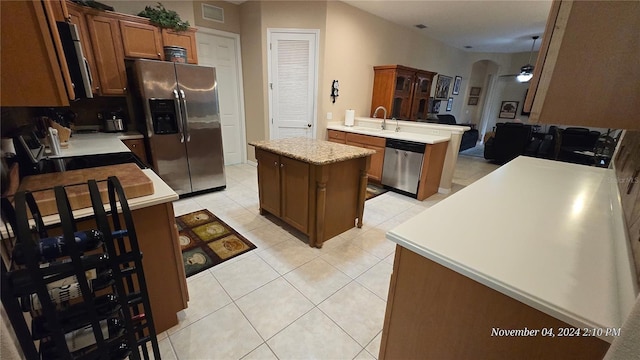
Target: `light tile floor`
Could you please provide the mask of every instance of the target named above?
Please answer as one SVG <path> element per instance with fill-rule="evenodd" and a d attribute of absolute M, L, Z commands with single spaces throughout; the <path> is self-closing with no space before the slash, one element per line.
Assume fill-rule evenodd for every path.
<path fill-rule="evenodd" d="M 255 244 L 256 249 L 187 279 L 190 299 L 188 308 L 178 314 L 179 324 L 158 336 L 162 359 L 375 359 L 378 355 L 395 245 L 384 237 L 385 232 L 450 195 L 437 194 L 422 202 L 390 192 L 365 202 L 364 226 L 360 229 L 354 228 L 326 242 L 322 249 L 309 248 L 301 235 L 274 218 L 259 216 L 256 167 L 244 164 L 226 167 L 227 190 L 175 201 L 174 209 L 177 216 L 206 207 Z M 460 156 L 454 177 L 452 194 L 497 168 L 480 158 Z"/>

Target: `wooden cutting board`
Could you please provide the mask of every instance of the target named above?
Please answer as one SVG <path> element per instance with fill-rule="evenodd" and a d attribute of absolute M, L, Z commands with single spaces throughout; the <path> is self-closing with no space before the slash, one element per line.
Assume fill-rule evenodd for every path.
<path fill-rule="evenodd" d="M 93 179 L 97 181 L 103 203 L 108 203 L 107 184 L 106 179 L 110 176 L 116 176 L 122 185 L 127 199 L 150 195 L 154 193 L 153 183 L 138 166 L 132 163 L 123 164 L 45 174 L 29 176 L 25 177 L 21 182 L 18 190 L 28 190 L 32 192 L 41 214 L 44 216 L 58 213 L 53 188 L 57 186 L 65 186 L 70 205 L 73 210 L 91 207 L 91 203 L 87 181 Z"/>

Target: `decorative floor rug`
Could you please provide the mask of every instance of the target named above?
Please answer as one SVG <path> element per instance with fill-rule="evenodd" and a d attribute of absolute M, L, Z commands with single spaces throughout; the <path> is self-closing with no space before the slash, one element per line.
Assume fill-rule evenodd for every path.
<path fill-rule="evenodd" d="M 385 192 L 389 191 L 379 186 L 372 184 L 367 184 L 366 196 L 365 201 L 373 198 L 382 194 L 387 193 Z"/>
<path fill-rule="evenodd" d="M 179 238 L 186 275 L 188 277 L 256 248 L 256 246 L 206 209 L 176 217 L 179 233 Z"/>

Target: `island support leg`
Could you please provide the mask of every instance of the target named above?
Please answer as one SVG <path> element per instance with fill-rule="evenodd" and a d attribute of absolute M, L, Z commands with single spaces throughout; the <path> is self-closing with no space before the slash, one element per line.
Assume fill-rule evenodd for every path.
<path fill-rule="evenodd" d="M 366 189 L 368 181 L 367 171 L 368 171 L 370 164 L 370 156 L 367 156 L 363 161 L 364 168 L 360 168 L 360 176 L 358 197 L 357 210 L 357 227 L 362 229 L 363 223 L 364 204 L 366 197 Z"/>
<path fill-rule="evenodd" d="M 325 219 L 326 199 L 328 175 L 328 171 L 325 166 L 320 166 L 317 171 L 316 178 L 316 225 L 315 232 L 311 234 L 309 243 L 311 247 L 321 248 L 323 244 L 325 236 Z"/>

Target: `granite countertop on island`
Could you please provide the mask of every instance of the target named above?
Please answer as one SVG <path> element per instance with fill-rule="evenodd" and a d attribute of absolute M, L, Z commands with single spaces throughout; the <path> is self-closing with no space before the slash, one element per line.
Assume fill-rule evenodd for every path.
<path fill-rule="evenodd" d="M 353 146 L 340 144 L 327 141 L 304 138 L 289 138 L 285 139 L 252 141 L 248 144 L 258 148 L 316 165 L 324 165 L 367 156 L 374 154 L 375 150 L 366 149 Z"/>

